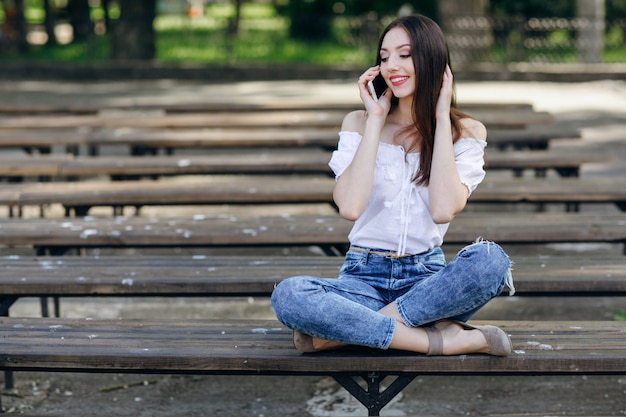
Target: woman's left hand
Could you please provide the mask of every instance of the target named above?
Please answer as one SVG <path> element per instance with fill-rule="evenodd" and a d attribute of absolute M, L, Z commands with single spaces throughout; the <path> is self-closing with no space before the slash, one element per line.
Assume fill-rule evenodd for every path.
<path fill-rule="evenodd" d="M 447 65 L 443 75 L 442 84 L 436 107 L 436 119 L 444 118 L 449 119 L 450 115 L 450 110 L 453 91 L 453 75 L 449 65 Z"/>

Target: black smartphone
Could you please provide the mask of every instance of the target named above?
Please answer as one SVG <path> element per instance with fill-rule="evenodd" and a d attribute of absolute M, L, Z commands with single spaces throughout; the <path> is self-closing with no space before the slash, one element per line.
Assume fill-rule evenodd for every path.
<path fill-rule="evenodd" d="M 369 82 L 368 85 L 370 93 L 376 102 L 380 98 L 387 88 L 387 85 L 383 77 L 379 73 L 379 75 Z"/>

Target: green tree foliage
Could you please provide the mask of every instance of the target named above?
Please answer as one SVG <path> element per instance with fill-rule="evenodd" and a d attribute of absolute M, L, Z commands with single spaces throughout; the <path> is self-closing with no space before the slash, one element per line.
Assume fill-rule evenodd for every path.
<path fill-rule="evenodd" d="M 517 15 L 521 15 L 527 17 L 574 17 L 576 14 L 576 0 L 553 0 L 549 1 L 541 0 L 490 0 L 490 10 L 491 14 L 497 17 L 508 17 Z M 610 18 L 626 18 L 626 0 L 605 0 L 606 16 Z"/>
<path fill-rule="evenodd" d="M 121 12 L 119 18 L 113 28 L 113 33 L 111 37 L 111 44 L 112 58 L 117 60 L 138 59 L 149 60 L 154 58 L 156 54 L 155 33 L 153 23 L 156 13 L 156 0 L 120 0 L 120 8 Z"/>
<path fill-rule="evenodd" d="M 626 0 L 606 0 L 606 13 L 607 17 L 614 18 L 626 18 Z"/>
<path fill-rule="evenodd" d="M 492 15 L 498 17 L 517 16 L 521 15 L 527 17 L 552 17 L 556 16 L 561 17 L 571 17 L 575 16 L 575 0 L 554 0 L 550 1 L 540 0 L 490 0 L 490 11 Z"/>
<path fill-rule="evenodd" d="M 414 11 L 428 15 L 434 18 L 436 14 L 436 0 L 427 0 L 418 2 L 405 0 L 375 0 L 371 1 L 353 0 L 275 0 L 275 6 L 278 13 L 287 17 L 291 20 L 290 31 L 290 36 L 297 39 L 312 40 L 328 39 L 331 35 L 331 26 L 333 18 L 340 15 L 347 16 L 359 16 L 374 12 L 379 16 L 395 16 L 403 6 L 408 6 Z"/>

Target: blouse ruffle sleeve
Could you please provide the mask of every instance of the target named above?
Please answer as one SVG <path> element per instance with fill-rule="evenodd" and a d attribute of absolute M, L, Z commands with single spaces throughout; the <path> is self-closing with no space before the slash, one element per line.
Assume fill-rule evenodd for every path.
<path fill-rule="evenodd" d="M 357 132 L 341 131 L 339 135 L 338 149 L 334 151 L 328 164 L 334 173 L 337 179 L 345 170 L 349 166 L 353 159 L 361 140 L 361 136 Z"/>
<path fill-rule="evenodd" d="M 461 181 L 468 189 L 470 195 L 485 177 L 484 162 L 484 149 L 487 144 L 486 141 L 469 138 L 462 138 L 457 141 L 454 146 L 455 160 L 457 166 L 457 170 Z"/>

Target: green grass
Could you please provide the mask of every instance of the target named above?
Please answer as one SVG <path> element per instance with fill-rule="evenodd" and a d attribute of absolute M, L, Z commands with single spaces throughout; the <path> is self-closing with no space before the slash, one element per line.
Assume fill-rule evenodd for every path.
<path fill-rule="evenodd" d="M 239 33 L 236 37 L 229 38 L 226 34 L 226 21 L 222 19 L 215 19 L 213 14 L 211 17 L 194 18 L 178 17 L 159 17 L 155 23 L 157 31 L 157 59 L 164 61 L 188 61 L 208 63 L 222 63 L 226 62 L 249 63 L 269 62 L 280 63 L 352 64 L 363 64 L 369 61 L 371 53 L 365 46 L 360 47 L 334 40 L 315 42 L 304 42 L 288 38 L 288 20 L 282 17 L 272 16 L 241 21 Z"/>
<path fill-rule="evenodd" d="M 619 321 L 626 321 L 626 310 L 619 310 L 619 311 L 615 313 L 614 320 Z"/>
<path fill-rule="evenodd" d="M 271 62 L 278 63 L 354 64 L 362 64 L 367 62 L 368 52 L 365 48 L 351 48 L 331 41 L 312 43 L 302 42 L 288 38 L 285 33 L 275 32 L 251 28 L 244 28 L 237 39 L 228 39 L 223 31 L 216 31 L 205 29 L 182 32 L 171 30 L 160 32 L 157 41 L 158 60 L 167 61 L 189 61 L 209 63 L 222 63 L 226 62 L 249 63 Z"/>

